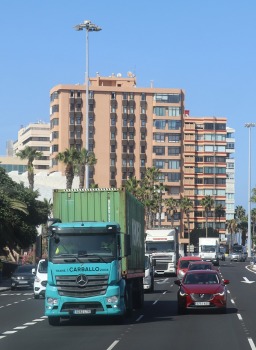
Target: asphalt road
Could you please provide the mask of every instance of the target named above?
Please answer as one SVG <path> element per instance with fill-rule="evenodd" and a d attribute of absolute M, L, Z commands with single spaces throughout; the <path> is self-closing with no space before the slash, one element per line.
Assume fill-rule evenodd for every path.
<path fill-rule="evenodd" d="M 220 270 L 224 278 L 230 279 L 231 283 L 228 286 L 229 295 L 228 310 L 227 314 L 222 314 L 207 312 L 193 312 L 183 315 L 178 315 L 176 299 L 177 287 L 173 282 L 175 277 L 160 277 L 156 278 L 154 293 L 145 294 L 145 305 L 144 309 L 134 313 L 124 324 L 118 325 L 108 319 L 66 321 L 59 327 L 50 327 L 44 315 L 44 299 L 34 300 L 32 290 L 7 291 L 0 293 L 0 350 L 28 349 L 45 350 L 113 350 L 137 350 L 142 349 L 153 350 L 168 349 L 226 350 L 256 350 L 256 331 L 255 322 L 256 306 L 255 302 L 256 288 L 256 275 L 246 269 L 246 263 L 231 263 L 227 260 L 221 263 Z"/>

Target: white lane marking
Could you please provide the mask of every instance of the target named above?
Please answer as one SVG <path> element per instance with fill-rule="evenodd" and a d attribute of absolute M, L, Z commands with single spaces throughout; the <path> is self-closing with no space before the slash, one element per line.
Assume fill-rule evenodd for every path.
<path fill-rule="evenodd" d="M 241 320 L 242 320 L 242 316 L 239 314 L 237 314 L 238 319 Z"/>
<path fill-rule="evenodd" d="M 153 306 L 154 305 L 160 300 L 156 300 L 153 302 Z"/>
<path fill-rule="evenodd" d="M 235 304 L 235 303 L 233 299 L 231 299 L 231 303 Z"/>
<path fill-rule="evenodd" d="M 165 291 L 164 290 L 163 295 L 167 293 L 167 291 Z"/>
<path fill-rule="evenodd" d="M 253 338 L 248 338 L 248 341 L 250 345 L 252 350 L 255 350 L 256 348 L 254 343 L 252 339 Z"/>
<path fill-rule="evenodd" d="M 35 322 L 28 322 L 26 323 L 22 324 L 24 325 L 33 325 L 37 323 Z"/>
<path fill-rule="evenodd" d="M 2 339 L 6 337 L 7 336 L 0 336 L 0 339 Z"/>
<path fill-rule="evenodd" d="M 27 328 L 27 326 L 17 326 L 19 327 L 15 327 L 14 329 L 19 330 Z"/>
<path fill-rule="evenodd" d="M 168 280 L 168 278 L 167 278 L 163 280 L 156 280 L 155 282 L 158 284 L 163 284 L 167 282 Z"/>
<path fill-rule="evenodd" d="M 1 333 L 3 334 L 12 334 L 18 332 L 16 331 L 7 331 L 5 332 Z"/>
<path fill-rule="evenodd" d="M 139 322 L 144 316 L 145 315 L 140 315 L 136 320 L 136 322 Z"/>
<path fill-rule="evenodd" d="M 111 350 L 118 344 L 119 340 L 115 340 L 106 350 Z"/>
<path fill-rule="evenodd" d="M 40 322 L 45 320 L 41 318 L 39 319 L 34 319 L 33 322 Z"/>

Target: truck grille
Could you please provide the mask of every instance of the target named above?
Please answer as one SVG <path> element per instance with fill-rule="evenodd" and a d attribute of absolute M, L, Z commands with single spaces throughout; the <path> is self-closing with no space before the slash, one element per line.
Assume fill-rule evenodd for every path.
<path fill-rule="evenodd" d="M 101 303 L 100 302 L 96 302 L 92 303 L 93 302 L 89 302 L 87 303 L 64 303 L 61 310 L 63 312 L 71 312 L 78 309 L 81 310 L 85 309 L 89 309 L 97 311 L 104 311 L 104 309 Z"/>
<path fill-rule="evenodd" d="M 59 295 L 62 296 L 83 298 L 88 297 L 100 295 L 105 295 L 108 283 L 108 275 L 94 275 L 90 276 L 86 275 L 80 275 L 78 276 L 56 276 L 56 283 Z M 86 284 L 81 286 L 78 282 L 78 277 L 82 277 L 81 276 L 86 278 Z"/>
<path fill-rule="evenodd" d="M 168 268 L 168 264 L 166 263 L 161 262 L 157 261 L 156 263 L 155 270 L 167 270 Z"/>

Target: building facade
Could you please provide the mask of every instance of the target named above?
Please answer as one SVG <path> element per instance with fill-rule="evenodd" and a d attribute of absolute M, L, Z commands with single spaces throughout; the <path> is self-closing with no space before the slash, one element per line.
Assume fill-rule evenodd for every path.
<path fill-rule="evenodd" d="M 33 149 L 37 150 L 43 154 L 40 159 L 35 159 L 33 163 L 35 173 L 42 172 L 49 172 L 50 162 L 50 124 L 39 121 L 36 123 L 32 123 L 25 127 L 21 127 L 18 133 L 18 138 L 13 144 L 13 152 L 14 156 L 18 152 L 25 148 L 26 146 L 30 146 Z"/>
<path fill-rule="evenodd" d="M 191 214 L 191 229 L 198 227 L 203 227 L 205 220 L 200 202 L 204 196 L 209 195 L 213 196 L 216 202 L 226 208 L 226 161 L 228 157 L 226 147 L 227 127 L 225 118 L 206 117 L 202 118 L 193 118 L 186 114 L 185 107 L 185 94 L 182 89 L 162 88 L 137 88 L 135 76 L 124 78 L 113 75 L 109 77 L 100 77 L 90 78 L 88 102 L 88 138 L 89 150 L 95 153 L 97 164 L 89 168 L 89 184 L 96 184 L 100 187 L 120 187 L 125 184 L 126 180 L 134 176 L 138 179 L 142 179 L 147 168 L 154 166 L 162 171 L 160 180 L 164 185 L 166 189 L 164 196 L 179 199 L 183 196 L 190 197 L 196 205 Z M 68 148 L 74 147 L 80 149 L 85 147 L 86 89 L 85 85 L 56 85 L 50 92 L 51 156 L 50 172 L 64 172 L 64 165 L 56 160 L 56 155 Z M 180 233 L 180 243 L 188 244 L 188 234 L 185 221 L 180 212 L 175 215 L 175 224 Z M 225 216 L 217 220 L 214 214 L 209 220 L 209 225 L 219 229 L 220 234 L 225 233 Z M 171 221 L 167 214 L 163 212 L 162 225 L 168 225 Z"/>

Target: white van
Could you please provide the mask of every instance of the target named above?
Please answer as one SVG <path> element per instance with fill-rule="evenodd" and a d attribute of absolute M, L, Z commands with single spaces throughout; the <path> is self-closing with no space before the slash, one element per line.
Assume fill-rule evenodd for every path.
<path fill-rule="evenodd" d="M 145 291 L 153 292 L 154 290 L 154 265 L 152 260 L 152 256 L 149 254 L 145 254 L 145 274 L 143 280 L 143 286 Z"/>
<path fill-rule="evenodd" d="M 38 262 L 37 268 L 32 271 L 35 275 L 34 284 L 34 298 L 37 299 L 41 296 L 44 297 L 45 297 L 45 292 L 47 281 L 47 276 L 48 260 L 44 259 L 43 259 Z"/>

